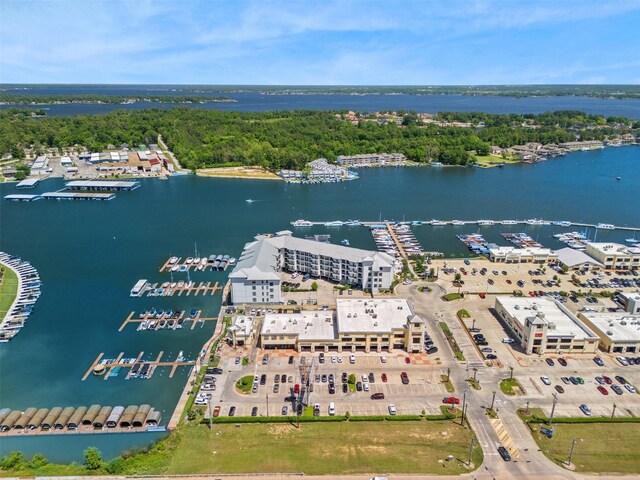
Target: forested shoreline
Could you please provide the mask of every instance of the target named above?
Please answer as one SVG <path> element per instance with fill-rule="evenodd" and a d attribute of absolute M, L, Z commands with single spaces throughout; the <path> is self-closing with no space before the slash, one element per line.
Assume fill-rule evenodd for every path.
<path fill-rule="evenodd" d="M 333 162 L 340 155 L 392 152 L 404 154 L 408 159 L 418 162 L 438 161 L 448 165 L 468 165 L 473 163 L 476 155 L 487 155 L 492 144 L 503 148 L 530 142 L 559 143 L 580 140 L 601 140 L 636 131 L 640 128 L 640 122 L 618 117 L 605 117 L 573 111 L 550 112 L 538 115 L 498 115 L 481 113 L 443 112 L 435 115 L 432 122 L 427 122 L 415 112 L 402 112 L 401 121 L 360 121 L 355 124 L 344 119 L 346 111 L 320 111 L 226 112 L 178 107 L 167 110 L 153 109 L 137 111 L 120 110 L 105 114 L 68 117 L 38 117 L 23 109 L 7 109 L 0 112 L 0 154 L 22 158 L 26 147 L 36 151 L 80 145 L 91 151 L 102 151 L 109 145 L 119 146 L 124 143 L 133 146 L 156 143 L 159 133 L 184 167 L 190 169 L 228 165 L 256 165 L 272 170 L 301 168 L 309 161 L 323 156 Z M 472 126 L 453 126 L 452 122 L 464 122 Z"/>

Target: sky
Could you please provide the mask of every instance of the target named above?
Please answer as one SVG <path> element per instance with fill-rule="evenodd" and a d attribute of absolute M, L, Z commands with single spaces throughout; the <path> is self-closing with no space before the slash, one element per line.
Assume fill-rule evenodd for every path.
<path fill-rule="evenodd" d="M 499 84 L 640 84 L 640 0 L 510 0 L 419 1 L 405 0 L 248 1 L 147 0 L 0 0 L 0 83 L 192 84 L 247 85 L 468 85 Z"/>

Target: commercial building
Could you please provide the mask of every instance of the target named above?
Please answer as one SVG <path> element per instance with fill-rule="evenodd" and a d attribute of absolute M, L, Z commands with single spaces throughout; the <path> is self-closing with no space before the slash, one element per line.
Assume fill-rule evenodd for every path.
<path fill-rule="evenodd" d="M 424 320 L 415 314 L 407 300 L 403 299 L 337 299 L 335 311 L 328 310 L 304 311 L 300 313 L 268 314 L 264 317 L 260 335 L 260 347 L 270 349 L 291 349 L 299 351 L 350 352 L 392 352 L 397 349 L 412 353 L 422 352 L 424 348 Z"/>
<path fill-rule="evenodd" d="M 579 317 L 597 333 L 600 338 L 600 348 L 605 351 L 611 353 L 635 353 L 640 351 L 640 315 L 634 315 L 624 312 L 579 312 Z"/>
<path fill-rule="evenodd" d="M 604 265 L 605 268 L 619 270 L 636 270 L 640 269 L 640 248 L 634 247 L 628 247 L 624 245 L 615 243 L 602 243 L 590 242 L 586 244 L 585 253 Z"/>
<path fill-rule="evenodd" d="M 254 317 L 245 315 L 237 315 L 234 319 L 234 323 L 229 329 L 233 346 L 246 345 L 252 342 L 254 338 Z"/>
<path fill-rule="evenodd" d="M 529 247 L 519 248 L 511 246 L 499 246 L 501 247 L 489 248 L 489 257 L 491 261 L 505 263 L 537 263 L 542 264 L 551 261 L 555 261 L 557 256 L 554 252 L 547 248 L 537 247 Z"/>
<path fill-rule="evenodd" d="M 625 310 L 627 312 L 633 314 L 640 314 L 640 293 L 636 292 L 635 293 L 625 292 L 621 292 L 617 294 L 618 300 Z"/>
<path fill-rule="evenodd" d="M 43 156 L 38 156 L 33 163 L 30 170 L 32 175 L 43 175 L 47 173 L 49 168 L 49 157 L 45 155 Z"/>
<path fill-rule="evenodd" d="M 290 231 L 283 231 L 270 236 L 266 235 L 257 236 L 255 240 L 245 245 L 243 252 L 229 278 L 231 285 L 231 299 L 234 304 L 259 303 L 282 303 L 280 271 L 307 273 L 314 278 L 320 278 L 349 285 L 376 293 L 390 287 L 395 273 L 395 259 L 388 254 L 329 244 L 293 237 Z"/>
<path fill-rule="evenodd" d="M 559 302 L 548 298 L 515 297 L 507 296 L 497 296 L 495 303 L 495 309 L 500 317 L 514 334 L 517 341 L 527 354 L 567 353 L 593 353 L 598 349 L 599 336 L 563 305 Z"/>
<path fill-rule="evenodd" d="M 601 269 L 605 266 L 600 262 L 583 252 L 569 247 L 567 247 L 556 251 L 555 252 L 559 264 L 571 270 L 583 270 L 596 271 Z"/>

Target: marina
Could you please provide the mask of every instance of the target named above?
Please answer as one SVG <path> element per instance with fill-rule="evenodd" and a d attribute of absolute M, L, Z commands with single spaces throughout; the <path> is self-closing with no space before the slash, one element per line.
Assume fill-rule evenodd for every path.
<path fill-rule="evenodd" d="M 143 296 L 152 297 L 180 296 L 184 293 L 186 297 L 192 294 L 196 296 L 200 294 L 205 295 L 209 294 L 213 296 L 220 288 L 219 283 L 204 282 L 202 281 L 197 284 L 192 281 L 165 282 L 161 284 L 157 283 L 150 284 L 147 280 L 143 279 L 137 282 L 132 289 L 130 295 L 132 297 L 139 297 Z"/>
<path fill-rule="evenodd" d="M 111 200 L 116 197 L 114 193 L 86 193 L 63 191 L 59 191 L 57 192 L 48 192 L 41 194 L 41 198 L 47 200 L 78 200 L 85 201 L 89 200 L 100 201 L 106 201 Z"/>
<path fill-rule="evenodd" d="M 87 181 L 80 180 L 76 181 L 70 181 L 65 184 L 65 189 L 72 191 L 131 191 L 140 187 L 140 183 L 135 181 L 111 181 L 95 180 Z"/>
<path fill-rule="evenodd" d="M 501 236 L 514 245 L 518 247 L 533 247 L 542 248 L 543 246 L 531 237 L 525 233 L 502 233 Z"/>
<path fill-rule="evenodd" d="M 117 331 L 123 331 L 128 324 L 138 324 L 137 331 L 176 330 L 184 328 L 184 322 L 191 322 L 191 331 L 198 325 L 203 325 L 207 321 L 216 321 L 218 317 L 202 317 L 202 310 L 194 309 L 187 315 L 184 310 L 178 311 L 169 310 L 165 311 L 153 308 L 137 315 L 133 310 L 127 318 L 126 318 Z"/>
<path fill-rule="evenodd" d="M 12 201 L 33 201 L 42 199 L 43 198 L 39 195 L 19 194 L 11 194 L 4 196 L 5 200 Z"/>
<path fill-rule="evenodd" d="M 236 259 L 228 255 L 211 255 L 207 257 L 201 257 L 197 256 L 184 258 L 182 257 L 172 256 L 160 267 L 159 272 L 172 272 L 201 271 L 226 271 L 227 268 L 235 264 Z"/>
<path fill-rule="evenodd" d="M 488 219 L 470 220 L 418 220 L 391 222 L 400 225 L 405 225 L 418 226 L 422 225 L 439 226 L 444 226 L 451 225 L 455 226 L 472 225 L 484 226 L 505 225 L 552 225 L 566 227 L 573 226 L 602 229 L 607 230 L 619 230 L 640 232 L 640 227 L 624 226 L 601 223 L 597 224 L 565 221 L 555 221 L 532 218 L 524 220 L 492 220 Z M 331 221 L 311 221 L 300 219 L 291 222 L 291 225 L 298 228 L 303 227 L 321 226 L 330 227 L 340 227 L 349 223 L 337 220 Z M 358 225 L 372 227 L 380 225 L 381 221 L 359 221 Z M 383 223 L 389 223 L 389 220 L 384 220 Z"/>
<path fill-rule="evenodd" d="M 118 376 L 123 370 L 129 369 L 125 376 L 126 379 L 150 379 L 153 375 L 158 367 L 170 367 L 168 378 L 173 378 L 176 372 L 179 367 L 193 367 L 197 361 L 187 360 L 184 357 L 183 352 L 180 352 L 173 361 L 163 361 L 164 351 L 160 351 L 155 359 L 147 360 L 143 360 L 144 350 L 134 357 L 125 357 L 123 351 L 115 358 L 104 358 L 105 352 L 100 353 L 82 377 L 83 382 L 91 375 L 98 376 L 103 376 L 105 381 Z"/>
<path fill-rule="evenodd" d="M 49 435 L 64 434 L 142 432 L 151 428 L 157 429 L 162 418 L 160 411 L 153 408 L 149 404 L 110 407 L 94 404 L 89 406 L 41 408 L 29 407 L 23 411 L 6 408 L 0 409 L 0 436 L 25 435 Z"/>
<path fill-rule="evenodd" d="M 35 307 L 36 302 L 41 294 L 41 284 L 40 277 L 36 269 L 28 262 L 24 261 L 19 257 L 10 255 L 4 252 L 0 252 L 0 262 L 16 274 L 18 284 L 15 298 L 9 307 L 5 316 L 0 321 L 0 343 L 5 343 L 12 339 L 22 328 Z M 6 278 L 3 272 L 2 281 Z"/>

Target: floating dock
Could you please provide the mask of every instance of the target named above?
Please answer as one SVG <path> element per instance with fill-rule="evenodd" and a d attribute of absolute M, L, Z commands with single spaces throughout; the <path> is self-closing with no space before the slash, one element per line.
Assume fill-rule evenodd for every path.
<path fill-rule="evenodd" d="M 166 282 L 162 284 L 155 283 L 146 285 L 139 295 L 134 296 L 141 296 L 145 295 L 150 297 L 159 296 L 172 296 L 176 295 L 180 296 L 184 293 L 187 297 L 192 294 L 195 296 L 200 294 L 205 295 L 209 294 L 213 296 L 220 287 L 217 281 L 213 286 L 211 282 L 200 282 L 197 284 L 192 281 L 185 282 L 184 281 L 170 283 Z"/>
<path fill-rule="evenodd" d="M 167 318 L 164 314 L 159 317 L 155 314 L 147 312 L 137 315 L 133 310 L 130 314 L 123 322 L 117 331 L 123 331 L 128 324 L 138 324 L 137 329 L 142 331 L 173 330 L 182 329 L 184 323 L 191 322 L 191 330 L 193 330 L 197 324 L 203 325 L 206 321 L 217 321 L 218 317 L 201 317 L 202 311 L 197 309 L 197 314 L 194 316 L 189 315 L 185 317 L 185 311 L 178 312 L 178 315 L 172 315 Z"/>
<path fill-rule="evenodd" d="M 78 180 L 67 182 L 65 185 L 66 189 L 72 191 L 130 191 L 140 187 L 140 183 L 135 181 L 104 181 L 98 180 L 86 181 Z"/>
<path fill-rule="evenodd" d="M 104 352 L 100 353 L 82 377 L 83 382 L 92 374 L 95 376 L 104 376 L 104 381 L 118 375 L 112 375 L 116 368 L 118 373 L 125 369 L 129 369 L 125 378 L 127 379 L 138 378 L 148 379 L 152 377 L 158 367 L 169 367 L 170 371 L 168 377 L 172 379 L 178 367 L 185 366 L 195 366 L 196 360 L 185 360 L 181 352 L 174 361 L 162 361 L 164 351 L 160 351 L 154 360 L 142 360 L 144 352 L 140 352 L 136 357 L 124 357 L 124 352 L 122 352 L 115 358 L 104 358 Z"/>
<path fill-rule="evenodd" d="M 51 199 L 56 200 L 95 200 L 106 201 L 111 200 L 116 197 L 114 193 L 83 193 L 75 192 L 60 191 L 56 192 L 48 192 L 41 194 L 41 198 L 49 200 Z"/>
<path fill-rule="evenodd" d="M 208 270 L 215 271 L 226 271 L 227 267 L 235 265 L 236 259 L 227 255 L 209 255 L 211 256 L 199 257 L 185 257 L 187 258 L 171 256 L 159 269 L 159 272 L 172 272 L 177 273 L 189 271 L 204 271 Z"/>
<path fill-rule="evenodd" d="M 31 179 L 27 179 L 23 180 L 16 184 L 16 188 L 20 189 L 25 188 L 33 188 L 39 183 L 40 179 L 36 178 L 29 178 Z"/>
<path fill-rule="evenodd" d="M 5 200 L 12 201 L 33 201 L 42 199 L 43 198 L 39 195 L 19 194 L 9 194 L 4 197 Z"/>

